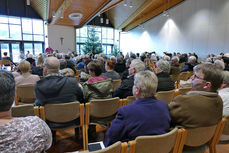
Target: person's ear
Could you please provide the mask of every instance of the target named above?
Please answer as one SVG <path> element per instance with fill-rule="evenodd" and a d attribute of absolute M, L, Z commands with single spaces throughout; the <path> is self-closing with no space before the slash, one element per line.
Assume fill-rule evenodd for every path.
<path fill-rule="evenodd" d="M 212 85 L 211 82 L 206 82 L 203 88 L 207 90 L 208 89 L 210 89 Z"/>

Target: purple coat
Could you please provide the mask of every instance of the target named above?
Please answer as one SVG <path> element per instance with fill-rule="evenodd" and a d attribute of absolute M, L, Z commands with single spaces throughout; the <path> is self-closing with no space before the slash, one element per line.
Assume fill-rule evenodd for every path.
<path fill-rule="evenodd" d="M 106 134 L 106 138 L 104 143 L 106 147 L 118 141 L 126 142 L 132 140 L 134 140 L 137 136 L 150 135 L 157 135 L 166 133 L 169 131 L 171 118 L 170 115 L 168 105 L 166 102 L 152 98 L 138 98 L 133 104 L 129 105 L 119 108 L 119 110 L 117 116 L 113 122 L 112 123 Z"/>

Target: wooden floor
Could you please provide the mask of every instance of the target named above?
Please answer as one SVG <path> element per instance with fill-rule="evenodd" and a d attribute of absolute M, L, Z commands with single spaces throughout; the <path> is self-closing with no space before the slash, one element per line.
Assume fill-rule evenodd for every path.
<path fill-rule="evenodd" d="M 75 137 L 74 130 L 64 130 L 66 131 L 61 131 L 56 133 L 56 142 L 52 144 L 51 148 L 48 150 L 46 151 L 49 153 L 60 153 L 77 151 L 81 151 L 83 148 L 82 138 L 80 136 L 76 138 Z M 218 144 L 216 148 L 217 149 L 217 153 L 229 153 L 229 144 Z M 104 137 L 104 129 L 103 129 L 100 127 L 96 127 L 96 129 L 98 137 L 96 141 L 102 141 Z M 209 151 L 207 149 L 205 153 L 209 153 Z M 90 141 L 89 142 L 90 144 Z"/>

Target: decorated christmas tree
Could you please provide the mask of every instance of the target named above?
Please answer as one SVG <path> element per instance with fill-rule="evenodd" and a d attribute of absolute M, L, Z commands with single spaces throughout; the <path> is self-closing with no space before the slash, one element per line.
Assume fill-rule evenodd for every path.
<path fill-rule="evenodd" d="M 102 53 L 103 51 L 101 41 L 100 41 L 98 36 L 96 34 L 95 29 L 94 27 L 90 27 L 88 30 L 88 36 L 84 46 L 83 49 L 84 54 L 92 53 L 93 55 Z"/>

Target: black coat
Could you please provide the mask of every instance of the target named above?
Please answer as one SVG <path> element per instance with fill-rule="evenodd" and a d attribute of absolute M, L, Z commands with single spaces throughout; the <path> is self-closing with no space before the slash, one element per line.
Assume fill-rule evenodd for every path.
<path fill-rule="evenodd" d="M 126 98 L 128 96 L 133 96 L 132 92 L 132 88 L 134 84 L 134 75 L 133 75 L 128 78 L 124 80 L 123 79 L 121 85 L 117 88 L 114 94 L 114 97 L 118 97 L 122 99 L 122 98 Z"/>
<path fill-rule="evenodd" d="M 173 80 L 168 73 L 162 72 L 157 74 L 158 80 L 158 85 L 157 92 L 162 91 L 166 91 L 173 90 L 174 88 L 174 82 Z"/>

